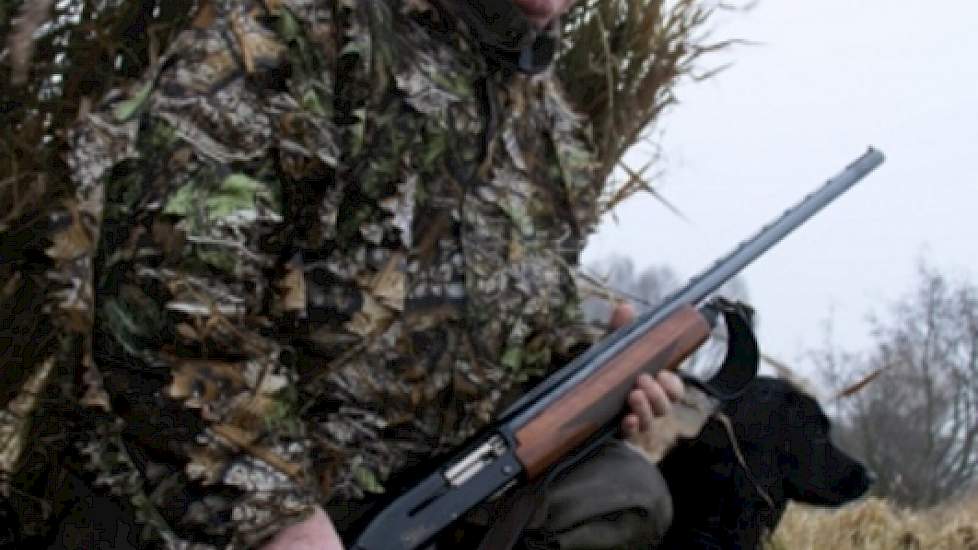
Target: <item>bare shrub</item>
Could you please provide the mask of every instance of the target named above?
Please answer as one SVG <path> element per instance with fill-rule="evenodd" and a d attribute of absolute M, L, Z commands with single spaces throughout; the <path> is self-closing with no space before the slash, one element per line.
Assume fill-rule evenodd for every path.
<path fill-rule="evenodd" d="M 978 472 L 978 287 L 965 280 L 953 281 L 929 267 L 921 266 L 917 289 L 893 306 L 888 316 L 875 320 L 875 345 L 867 354 L 857 355 L 829 350 L 818 355 L 818 364 L 829 379 L 838 381 L 847 373 L 880 374 L 862 390 L 836 403 L 844 427 L 842 436 L 879 476 L 876 492 L 903 505 L 922 507 L 931 506 L 968 490 L 974 486 Z"/>

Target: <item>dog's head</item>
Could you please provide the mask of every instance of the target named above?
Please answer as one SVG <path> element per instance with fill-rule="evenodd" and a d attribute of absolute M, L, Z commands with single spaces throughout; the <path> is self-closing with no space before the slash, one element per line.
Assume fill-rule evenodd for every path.
<path fill-rule="evenodd" d="M 768 377 L 759 377 L 750 383 L 742 396 L 724 405 L 721 410 L 729 420 L 732 436 L 722 420 L 710 420 L 696 439 L 682 442 L 659 464 L 671 490 L 674 504 L 674 522 L 663 548 L 674 549 L 696 548 L 737 549 L 758 548 L 764 534 L 774 530 L 790 500 L 825 506 L 840 505 L 863 495 L 872 484 L 872 477 L 863 465 L 848 455 L 833 443 L 828 419 L 816 400 L 786 381 Z"/>
<path fill-rule="evenodd" d="M 740 398 L 724 407 L 731 419 L 740 444 L 746 448 L 745 455 L 762 464 L 748 464 L 750 468 L 764 467 L 772 469 L 780 479 L 784 499 L 825 506 L 840 505 L 862 496 L 873 483 L 872 476 L 864 466 L 837 446 L 832 439 L 832 427 L 828 418 L 816 400 L 786 381 L 774 378 L 759 377 Z M 761 478 L 770 478 L 770 472 L 756 472 Z"/>

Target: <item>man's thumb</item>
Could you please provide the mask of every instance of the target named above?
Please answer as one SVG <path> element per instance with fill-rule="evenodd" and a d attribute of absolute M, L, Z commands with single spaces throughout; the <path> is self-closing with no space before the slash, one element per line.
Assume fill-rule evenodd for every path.
<path fill-rule="evenodd" d="M 613 309 L 609 322 L 609 327 L 613 330 L 631 323 L 636 318 L 636 312 L 634 307 L 630 304 L 626 302 L 619 302 Z"/>

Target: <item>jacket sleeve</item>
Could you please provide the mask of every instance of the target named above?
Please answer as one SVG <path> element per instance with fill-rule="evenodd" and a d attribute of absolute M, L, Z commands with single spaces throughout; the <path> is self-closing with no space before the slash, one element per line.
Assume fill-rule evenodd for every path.
<path fill-rule="evenodd" d="M 286 327 L 305 311 L 303 274 L 291 251 L 330 217 L 328 195 L 338 156 L 337 131 L 332 125 L 333 13 L 327 2 L 209 2 L 146 77 L 129 91 L 110 98 L 77 129 L 70 161 L 78 191 L 65 228 L 55 240 L 71 251 L 55 250 L 65 288 L 55 297 L 63 322 L 80 312 L 82 321 L 73 325 L 81 372 L 79 392 L 86 421 L 77 443 L 97 485 L 123 495 L 155 538 L 173 548 L 186 542 L 252 548 L 288 524 L 306 516 L 321 495 L 320 481 L 311 472 L 308 436 L 299 416 L 295 387 L 298 379 Z"/>

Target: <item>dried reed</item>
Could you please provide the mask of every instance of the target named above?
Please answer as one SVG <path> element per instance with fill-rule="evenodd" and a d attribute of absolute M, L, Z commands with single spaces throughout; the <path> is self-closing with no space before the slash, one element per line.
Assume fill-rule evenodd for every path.
<path fill-rule="evenodd" d="M 790 506 L 766 550 L 812 550 L 828 548 L 835 550 L 978 550 L 978 493 L 969 497 L 929 510 L 916 512 L 898 508 L 886 500 L 870 499 L 836 510 L 821 510 L 795 505 Z"/>
<path fill-rule="evenodd" d="M 704 79 L 716 74 L 723 66 L 699 74 L 699 63 L 704 55 L 722 50 L 738 41 L 712 41 L 708 24 L 716 12 L 729 6 L 707 0 L 582 0 L 566 17 L 563 24 L 564 47 L 558 60 L 558 71 L 567 88 L 570 101 L 591 124 L 599 161 L 599 179 L 608 182 L 605 188 L 604 209 L 609 210 L 636 192 L 654 192 L 648 170 L 656 159 L 640 170 L 625 169 L 625 179 L 618 181 L 609 180 L 616 166 L 620 164 L 626 151 L 654 129 L 664 110 L 677 101 L 674 89 L 683 78 Z"/>

